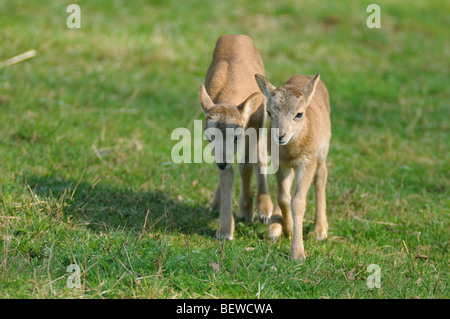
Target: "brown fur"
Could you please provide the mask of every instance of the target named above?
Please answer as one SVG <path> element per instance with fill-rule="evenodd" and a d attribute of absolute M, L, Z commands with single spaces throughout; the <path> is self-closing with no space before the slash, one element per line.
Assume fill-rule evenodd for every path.
<path fill-rule="evenodd" d="M 253 128 L 257 130 L 265 126 L 265 100 L 254 80 L 254 74 L 259 73 L 264 74 L 264 66 L 260 55 L 253 42 L 247 35 L 223 35 L 217 41 L 212 60 L 206 75 L 205 86 L 201 87 L 199 98 L 205 113 L 206 120 L 203 129 L 216 128 L 221 130 L 225 141 L 226 135 L 226 128 Z M 239 205 L 239 216 L 248 221 L 253 220 L 253 199 L 250 187 L 252 174 L 255 169 L 258 187 L 257 204 L 258 217 L 266 223 L 271 215 L 273 205 L 268 192 L 266 177 L 259 169 L 267 161 L 266 146 L 264 140 L 258 133 L 257 139 L 258 149 L 257 164 L 249 163 L 247 157 L 245 163 L 239 163 L 239 170 L 241 177 L 241 191 Z M 234 239 L 234 220 L 232 212 L 232 192 L 234 180 L 234 169 L 230 162 L 225 165 L 216 164 L 219 168 L 219 184 L 216 190 L 211 204 L 212 208 L 220 208 L 219 228 L 216 235 L 219 238 Z M 256 145 L 250 145 L 246 144 L 246 155 L 251 151 L 256 151 Z M 222 155 L 224 159 L 225 151 Z"/>
<path fill-rule="evenodd" d="M 277 204 L 268 226 L 268 237 L 275 241 L 280 235 L 282 231 L 288 236 L 292 236 L 291 253 L 291 259 L 302 259 L 306 256 L 304 251 L 302 227 L 304 214 L 306 206 L 306 195 L 311 183 L 314 181 L 316 197 L 315 231 L 317 238 L 321 240 L 327 238 L 328 225 L 326 217 L 326 198 L 325 193 L 327 174 L 326 160 L 331 136 L 330 109 L 328 92 L 318 73 L 315 77 L 297 75 L 288 80 L 284 86 L 276 88 L 266 79 L 260 75 L 256 76 L 257 83 L 267 98 L 267 110 L 271 115 L 271 128 L 279 128 L 278 136 L 269 135 L 269 143 L 279 143 L 279 169 L 276 174 L 278 187 Z M 295 190 L 291 199 L 290 190 L 293 179 L 295 182 Z M 304 114 L 299 119 L 295 118 L 298 113 Z"/>

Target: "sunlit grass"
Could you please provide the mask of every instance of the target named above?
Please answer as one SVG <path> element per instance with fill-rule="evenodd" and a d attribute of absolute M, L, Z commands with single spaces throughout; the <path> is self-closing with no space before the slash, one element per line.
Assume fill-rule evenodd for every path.
<path fill-rule="evenodd" d="M 381 1 L 382 29 L 366 28 L 366 2 L 346 4 L 330 1 L 278 2 L 131 1 L 78 1 L 82 11 L 82 29 L 67 30 L 65 8 L 70 2 L 51 1 L 45 3 L 22 1 L 0 2 L 0 61 L 35 48 L 38 56 L 0 70 L 0 297 L 14 298 L 257 298 L 332 298 L 448 298 L 449 169 L 448 112 L 448 4 L 432 2 Z M 318 243 L 313 235 L 314 195 L 309 192 L 305 224 L 305 248 L 309 258 L 301 264 L 288 260 L 290 241 L 286 237 L 273 245 L 266 239 L 266 225 L 237 223 L 234 242 L 217 242 L 214 236 L 219 215 L 207 211 L 217 180 L 217 172 L 212 164 L 175 164 L 171 162 L 172 129 L 191 126 L 194 119 L 203 119 L 197 96 L 218 37 L 225 32 L 250 34 L 264 59 L 267 76 L 279 86 L 294 74 L 320 74 L 330 92 L 333 135 L 328 159 L 329 173 L 327 199 L 330 228 L 328 240 Z M 382 288 L 370 290 L 366 284 L 369 264 L 381 266 Z M 77 263 L 81 270 L 81 289 L 68 289 L 68 265 Z M 273 201 L 276 189 L 274 177 L 268 177 Z M 235 179 L 235 203 L 239 195 L 239 178 Z"/>

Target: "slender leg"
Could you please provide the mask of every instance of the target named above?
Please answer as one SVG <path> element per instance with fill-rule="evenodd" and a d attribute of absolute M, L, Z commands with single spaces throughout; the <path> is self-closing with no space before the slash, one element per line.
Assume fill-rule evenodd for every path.
<path fill-rule="evenodd" d="M 257 185 L 257 211 L 259 220 L 264 223 L 267 224 L 272 213 L 273 209 L 273 204 L 269 194 L 268 187 L 266 170 L 267 168 L 267 150 L 265 141 L 262 132 L 260 132 L 259 136 L 258 144 L 257 157 L 256 170 L 255 170 Z"/>
<path fill-rule="evenodd" d="M 251 179 L 253 171 L 253 164 L 239 163 L 239 170 L 241 178 L 241 191 L 239 203 L 239 217 L 244 219 L 245 221 L 250 222 L 253 220 L 253 197 L 251 191 Z"/>
<path fill-rule="evenodd" d="M 227 169 L 220 171 L 219 179 L 220 195 L 220 208 L 219 229 L 217 230 L 216 237 L 230 240 L 234 239 L 234 220 L 232 210 L 232 198 L 234 178 L 234 170 L 232 166 Z"/>
<path fill-rule="evenodd" d="M 211 201 L 210 207 L 210 211 L 216 210 L 220 208 L 220 180 L 219 183 L 216 189 L 213 197 Z"/>
<path fill-rule="evenodd" d="M 293 227 L 292 222 L 291 204 L 291 200 L 290 191 L 294 174 L 293 169 L 279 167 L 279 168 L 276 174 L 278 191 L 277 200 L 276 206 L 272 216 L 269 221 L 268 228 L 268 236 L 273 242 L 280 236 L 283 231 L 286 236 L 291 236 Z"/>
<path fill-rule="evenodd" d="M 326 214 L 326 189 L 327 173 L 328 173 L 325 159 L 318 165 L 314 181 L 315 190 L 316 210 L 314 224 L 316 236 L 318 240 L 322 240 L 327 238 L 328 224 Z"/>
<path fill-rule="evenodd" d="M 291 259 L 296 260 L 296 259 L 303 260 L 306 256 L 304 251 L 303 238 L 303 221 L 306 205 L 306 195 L 314 176 L 316 164 L 315 162 L 311 162 L 304 166 L 297 167 L 295 173 L 295 180 L 296 188 L 293 196 L 291 205 L 293 216 L 294 227 L 293 228 L 293 234 L 291 246 Z"/>
<path fill-rule="evenodd" d="M 268 190 L 266 175 L 256 173 L 258 188 L 257 203 L 257 207 L 258 217 L 261 222 L 267 224 L 272 213 L 273 209 L 273 204 L 270 196 Z"/>

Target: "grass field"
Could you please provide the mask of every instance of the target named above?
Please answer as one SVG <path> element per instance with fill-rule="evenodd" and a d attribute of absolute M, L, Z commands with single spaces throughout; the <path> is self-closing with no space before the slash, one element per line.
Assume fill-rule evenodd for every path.
<path fill-rule="evenodd" d="M 0 298 L 450 298 L 448 253 L 450 188 L 449 95 L 449 3 L 444 1 L 380 1 L 382 29 L 369 29 L 366 25 L 368 1 L 205 1 L 75 1 L 81 7 L 81 29 L 68 29 L 66 6 L 74 1 L 0 1 L 0 62 L 34 48 L 37 57 L 0 69 Z M 218 214 L 207 211 L 219 175 L 213 164 L 173 164 L 171 132 L 178 127 L 192 128 L 194 119 L 203 119 L 197 93 L 211 59 L 216 39 L 224 33 L 243 33 L 252 37 L 264 60 L 267 77 L 279 86 L 294 74 L 320 74 L 330 93 L 333 135 L 328 160 L 327 210 L 330 227 L 328 239 L 319 243 L 313 234 L 314 196 L 309 192 L 304 228 L 306 260 L 301 263 L 288 260 L 290 242 L 286 237 L 275 243 L 267 241 L 265 224 L 237 222 L 234 242 L 217 242 Z M 369 289 L 366 283 L 370 263 L 381 267 L 381 288 Z M 69 288 L 67 266 L 79 265 L 81 288 Z M 234 213 L 237 213 L 240 180 L 236 177 Z M 276 184 L 274 176 L 269 176 L 270 193 L 275 201 Z"/>

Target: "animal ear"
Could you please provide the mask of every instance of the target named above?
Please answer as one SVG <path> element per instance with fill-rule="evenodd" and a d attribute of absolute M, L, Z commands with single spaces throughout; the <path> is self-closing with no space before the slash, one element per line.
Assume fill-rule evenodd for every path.
<path fill-rule="evenodd" d="M 244 120 L 244 123 L 248 123 L 249 120 L 252 114 L 257 111 L 257 110 L 261 105 L 264 101 L 264 99 L 263 95 L 259 92 L 255 92 L 250 96 L 242 103 L 238 106 L 238 110 L 239 109 Z"/>
<path fill-rule="evenodd" d="M 212 107 L 214 106 L 214 104 L 207 92 L 205 86 L 202 84 L 200 88 L 199 97 L 199 99 L 205 113 Z"/>
<path fill-rule="evenodd" d="M 276 88 L 276 87 L 269 82 L 265 77 L 259 74 L 255 74 L 255 78 L 258 85 L 261 91 L 267 99 L 269 98 L 271 94 Z"/>
<path fill-rule="evenodd" d="M 302 91 L 305 97 L 306 97 L 307 104 L 308 106 L 311 101 L 315 92 L 316 87 L 320 80 L 320 73 L 317 73 L 314 77 L 305 87 Z"/>

